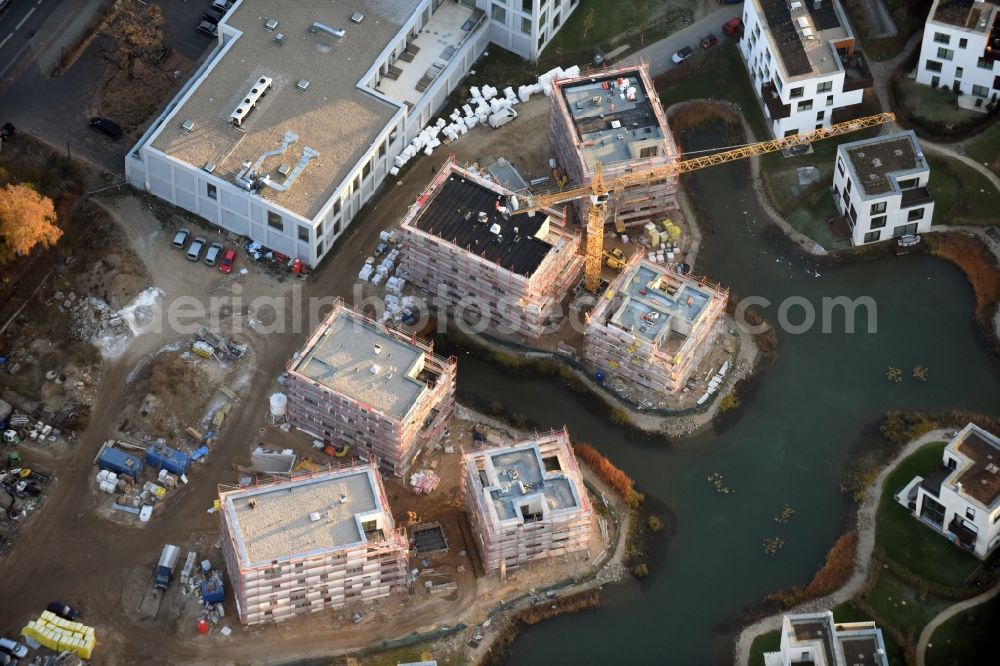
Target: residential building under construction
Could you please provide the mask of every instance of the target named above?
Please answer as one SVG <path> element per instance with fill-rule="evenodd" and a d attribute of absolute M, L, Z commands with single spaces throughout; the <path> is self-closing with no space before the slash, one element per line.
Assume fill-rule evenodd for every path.
<path fill-rule="evenodd" d="M 372 462 L 246 487 L 220 490 L 221 546 L 241 623 L 247 625 L 283 620 L 293 616 L 377 599 L 405 586 L 408 567 L 408 543 L 404 534 L 396 530 L 378 470 Z"/>
<path fill-rule="evenodd" d="M 571 449 L 568 431 L 564 429 L 506 446 L 486 448 L 463 453 L 461 478 L 466 505 L 486 570 L 504 572 L 508 569 L 551 557 L 588 550 L 593 510 L 587 496 L 581 473 Z"/>
<path fill-rule="evenodd" d="M 334 445 L 342 452 L 347 446 L 359 457 L 375 456 L 381 468 L 398 476 L 403 475 L 417 454 L 440 439 L 453 410 L 457 361 L 454 357 L 447 359 L 434 355 L 432 343 L 383 325 L 337 300 L 331 313 L 288 366 L 287 417 L 291 424 Z"/>
<path fill-rule="evenodd" d="M 682 389 L 710 346 L 726 307 L 729 291 L 704 280 L 683 275 L 646 259 L 637 252 L 588 315 L 585 330 L 585 358 L 598 370 L 631 383 L 665 393 L 677 393 Z"/>
<path fill-rule="evenodd" d="M 561 304 L 578 280 L 584 260 L 579 254 L 580 236 L 566 228 L 563 211 L 546 209 L 533 213 L 511 213 L 510 191 L 448 161 L 410 209 L 401 223 L 402 244 L 399 274 L 414 285 L 432 292 L 459 319 L 466 311 L 488 316 L 491 324 L 506 333 L 518 332 L 535 339 L 559 321 L 562 314 Z"/>
<path fill-rule="evenodd" d="M 622 174 L 669 164 L 678 160 L 680 155 L 672 136 L 658 96 L 649 76 L 647 63 L 619 67 L 553 82 L 550 116 L 550 141 L 559 163 L 572 184 L 591 183 L 599 164 L 607 182 Z M 608 219 L 621 232 L 627 227 L 662 221 L 665 216 L 674 215 L 678 209 L 678 176 L 672 176 L 650 179 L 614 192 L 611 198 Z M 584 203 L 580 203 L 581 217 L 585 216 Z"/>

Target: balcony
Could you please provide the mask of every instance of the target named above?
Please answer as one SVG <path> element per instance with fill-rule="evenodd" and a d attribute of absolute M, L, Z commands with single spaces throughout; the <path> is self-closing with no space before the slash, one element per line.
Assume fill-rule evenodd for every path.
<path fill-rule="evenodd" d="M 760 95 L 771 119 L 776 120 L 783 119 L 789 117 L 791 113 L 791 108 L 790 104 L 783 104 L 780 98 L 780 95 L 773 81 L 761 85 Z"/>
<path fill-rule="evenodd" d="M 975 548 L 977 537 L 977 533 L 966 527 L 961 520 L 956 516 L 948 526 L 948 531 L 955 536 L 959 544 L 964 547 L 971 550 Z"/>
<path fill-rule="evenodd" d="M 934 200 L 928 188 L 925 186 L 905 190 L 902 192 L 900 205 L 901 209 L 911 208 L 929 203 L 933 203 Z"/>
<path fill-rule="evenodd" d="M 873 86 L 873 76 L 868 68 L 864 54 L 856 50 L 853 54 L 849 55 L 841 54 L 841 63 L 845 72 L 845 78 L 843 86 L 843 91 L 848 92 L 865 89 L 869 88 Z"/>

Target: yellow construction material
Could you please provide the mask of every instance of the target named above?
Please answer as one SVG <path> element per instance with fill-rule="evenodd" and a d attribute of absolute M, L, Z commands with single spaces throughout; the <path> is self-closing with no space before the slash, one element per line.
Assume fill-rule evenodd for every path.
<path fill-rule="evenodd" d="M 29 637 L 48 648 L 58 652 L 65 651 L 70 652 L 86 660 L 90 660 L 96 643 L 95 632 L 94 628 L 79 623 L 66 620 L 44 610 L 38 620 L 30 621 L 21 631 L 22 636 Z"/>

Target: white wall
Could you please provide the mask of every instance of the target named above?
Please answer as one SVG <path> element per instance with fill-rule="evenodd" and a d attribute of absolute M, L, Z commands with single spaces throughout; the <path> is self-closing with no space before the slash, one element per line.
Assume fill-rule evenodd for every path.
<path fill-rule="evenodd" d="M 565 24 L 570 15 L 579 5 L 579 0 L 475 0 L 476 6 L 486 12 L 490 25 L 489 34 L 492 42 L 526 59 L 534 61 L 553 37 Z M 469 4 L 468 0 L 463 0 L 464 4 Z M 595 14 L 595 21 L 600 20 Z"/>
<path fill-rule="evenodd" d="M 954 26 L 930 23 L 925 24 L 916 79 L 918 83 L 952 89 L 957 86 L 960 93 L 976 95 L 990 101 L 996 101 L 1000 96 L 1000 87 L 995 87 L 996 77 L 1000 75 L 1000 61 L 990 61 L 987 67 L 980 67 L 979 60 L 984 56 L 987 34 L 961 30 Z M 940 71 L 932 71 L 931 66 L 940 66 Z M 982 86 L 982 89 L 973 90 L 975 86 Z"/>

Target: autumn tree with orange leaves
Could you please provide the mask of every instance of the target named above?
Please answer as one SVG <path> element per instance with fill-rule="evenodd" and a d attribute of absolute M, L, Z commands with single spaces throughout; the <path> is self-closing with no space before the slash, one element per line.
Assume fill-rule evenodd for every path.
<path fill-rule="evenodd" d="M 37 246 L 50 247 L 60 239 L 63 233 L 55 224 L 56 216 L 52 200 L 41 195 L 29 186 L 8 184 L 0 188 L 0 263 L 5 263 L 18 256 L 26 254 Z"/>

